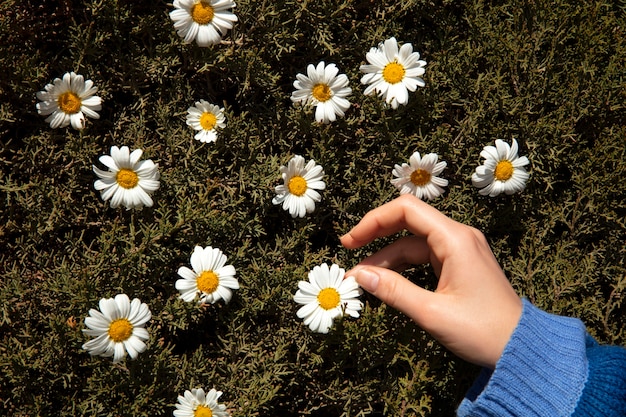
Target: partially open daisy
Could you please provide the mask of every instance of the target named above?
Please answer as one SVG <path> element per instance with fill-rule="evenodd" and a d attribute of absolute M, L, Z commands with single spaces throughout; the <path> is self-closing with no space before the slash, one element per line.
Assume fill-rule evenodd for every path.
<path fill-rule="evenodd" d="M 472 182 L 475 187 L 480 188 L 479 194 L 494 197 L 502 193 L 509 195 L 523 190 L 529 177 L 528 173 L 524 167 L 530 163 L 526 156 L 518 157 L 518 146 L 517 141 L 513 138 L 511 146 L 507 143 L 500 139 L 496 139 L 495 146 L 485 146 L 479 155 L 485 159 L 483 165 L 478 166 L 472 176 Z"/>
<path fill-rule="evenodd" d="M 230 0 L 174 0 L 173 5 L 176 9 L 170 12 L 170 17 L 178 34 L 183 40 L 184 43 L 191 43 L 194 39 L 200 47 L 205 47 L 220 43 L 221 39 L 238 19 L 230 10 L 236 6 L 235 2 Z"/>
<path fill-rule="evenodd" d="M 172 413 L 176 417 L 227 417 L 231 415 L 226 410 L 226 406 L 217 402 L 223 392 L 212 389 L 206 394 L 202 388 L 186 390 L 183 396 L 178 396 L 178 403 L 175 404 L 176 410 Z"/>
<path fill-rule="evenodd" d="M 211 104 L 204 100 L 199 100 L 201 101 L 195 102 L 195 106 L 189 107 L 186 121 L 187 125 L 191 126 L 194 130 L 199 131 L 195 136 L 195 139 L 204 143 L 215 142 L 217 138 L 217 128 L 222 129 L 226 126 L 224 113 L 224 109 L 216 105 Z"/>
<path fill-rule="evenodd" d="M 335 319 L 344 315 L 348 315 L 352 317 L 359 317 L 359 312 L 362 308 L 362 304 L 358 297 L 363 293 L 353 276 L 344 279 L 345 270 L 333 263 L 329 269 L 328 264 L 322 264 L 313 268 L 308 275 L 309 281 L 299 281 L 298 290 L 294 296 L 294 302 L 304 305 L 297 312 L 297 316 L 304 320 L 304 324 L 309 326 L 312 331 L 322 333 L 328 333 Z"/>
<path fill-rule="evenodd" d="M 308 213 L 312 213 L 315 209 L 315 203 L 321 201 L 321 195 L 317 190 L 321 190 L 325 189 L 326 185 L 322 179 L 324 175 L 323 168 L 312 160 L 305 164 L 304 158 L 299 155 L 295 155 L 288 163 L 286 167 L 281 165 L 280 170 L 284 183 L 275 187 L 276 195 L 271 202 L 276 205 L 282 204 L 284 210 L 288 211 L 292 217 L 303 217 Z"/>
<path fill-rule="evenodd" d="M 419 52 L 414 52 L 411 43 L 406 43 L 399 48 L 396 39 L 393 37 L 386 40 L 377 47 L 372 47 L 365 57 L 369 64 L 360 66 L 360 71 L 366 74 L 361 78 L 362 84 L 369 84 L 364 93 L 366 95 L 377 93 L 395 110 L 399 104 L 405 105 L 408 101 L 408 91 L 414 92 L 418 87 L 424 87 L 425 83 L 421 77 L 425 71 L 426 62 L 420 59 Z"/>
<path fill-rule="evenodd" d="M 448 186 L 448 180 L 438 177 L 447 165 L 444 161 L 438 162 L 438 155 L 434 153 L 430 153 L 421 158 L 419 152 L 416 152 L 410 157 L 409 164 L 403 163 L 401 166 L 396 164 L 392 172 L 396 178 L 392 179 L 391 183 L 399 189 L 401 194 L 412 194 L 421 199 L 433 200 L 445 192 L 442 187 Z"/>
<path fill-rule="evenodd" d="M 83 76 L 71 72 L 64 74 L 62 79 L 56 78 L 52 84 L 47 84 L 44 91 L 37 92 L 36 96 L 41 102 L 36 104 L 38 113 L 45 116 L 50 115 L 45 120 L 52 128 L 65 127 L 71 124 L 74 129 L 83 129 L 85 126 L 85 115 L 94 119 L 99 119 L 100 115 L 96 112 L 101 110 L 101 98 L 94 95 L 97 91 L 91 80 L 84 80 Z"/>
<path fill-rule="evenodd" d="M 239 283 L 235 277 L 236 271 L 232 265 L 226 265 L 227 258 L 220 249 L 209 246 L 205 248 L 196 246 L 190 260 L 193 270 L 185 266 L 179 267 L 178 274 L 183 278 L 176 281 L 175 286 L 180 293 L 179 297 L 185 301 L 190 302 L 199 297 L 198 302 L 200 304 L 214 303 L 222 299 L 227 303 L 232 299 L 233 290 L 239 289 Z"/>
<path fill-rule="evenodd" d="M 316 111 L 315 118 L 318 123 L 329 123 L 335 121 L 337 116 L 343 117 L 351 104 L 345 97 L 351 94 L 352 90 L 348 85 L 349 83 L 347 76 L 343 74 L 338 75 L 338 69 L 335 64 L 326 65 L 322 60 L 316 67 L 309 63 L 307 69 L 307 75 L 301 74 L 296 75 L 297 80 L 293 84 L 296 89 L 292 94 L 291 99 L 294 103 L 316 106 Z"/>
<path fill-rule="evenodd" d="M 151 160 L 138 161 L 143 152 L 140 148 L 130 152 L 127 146 L 118 147 L 112 146 L 109 155 L 104 155 L 99 158 L 100 162 L 107 167 L 108 171 L 101 170 L 94 165 L 93 170 L 99 178 L 94 184 L 95 189 L 101 192 L 101 197 L 105 201 L 110 199 L 110 207 L 116 208 L 123 204 L 127 209 L 140 208 L 144 206 L 150 207 L 154 204 L 150 194 L 158 189 L 160 185 L 159 181 L 160 175 L 158 171 L 158 165 Z"/>
<path fill-rule="evenodd" d="M 88 351 L 90 355 L 97 355 L 105 357 L 113 357 L 114 364 L 121 361 L 127 353 L 133 359 L 146 349 L 145 341 L 149 340 L 149 335 L 144 325 L 151 319 L 151 313 L 147 305 L 136 298 L 131 301 L 126 294 L 119 294 L 112 298 L 104 298 L 100 300 L 99 305 L 100 310 L 90 309 L 89 316 L 85 318 L 85 325 L 89 328 L 81 330 L 86 334 L 95 338 L 85 343 L 82 348 Z"/>

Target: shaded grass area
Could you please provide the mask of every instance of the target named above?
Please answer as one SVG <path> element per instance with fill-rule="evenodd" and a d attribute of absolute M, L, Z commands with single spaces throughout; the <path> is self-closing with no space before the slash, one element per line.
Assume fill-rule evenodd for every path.
<path fill-rule="evenodd" d="M 87 0 L 4 0 L 0 5 L 0 162 L 0 402 L 3 415 L 171 415 L 177 395 L 192 387 L 219 388 L 232 416 L 280 416 L 451 415 L 478 370 L 457 359 L 400 314 L 366 295 L 362 318 L 342 321 L 329 336 L 313 334 L 296 317 L 292 294 L 310 269 L 323 262 L 336 262 L 345 268 L 392 239 L 388 238 L 357 251 L 345 251 L 337 240 L 369 210 L 398 195 L 390 182 L 393 164 L 405 162 L 413 152 L 435 152 L 449 164 L 442 176 L 451 181 L 445 195 L 431 203 L 445 214 L 483 230 L 516 290 L 549 312 L 581 317 L 599 341 L 625 345 L 626 229 L 626 108 L 625 2 L 379 1 L 237 1 L 238 23 L 219 46 L 204 49 L 181 43 L 168 16 L 172 6 L 165 1 Z M 148 349 L 138 359 L 113 366 L 109 359 L 92 358 L 82 349 L 84 318 L 99 300 L 122 292 L 146 302 L 152 311 Z M 392 36 L 413 46 L 427 62 L 426 87 L 410 95 L 409 104 L 394 111 L 384 107 L 378 97 L 363 97 L 359 69 L 369 48 Z M 161 187 L 154 196 L 155 206 L 137 211 L 110 208 L 94 189 L 92 166 L 113 145 L 144 149 L 144 155 L 160 165 Z M 236 268 L 241 287 L 231 302 L 203 308 L 181 302 L 174 287 L 178 267 L 188 264 L 194 245 L 219 247 Z M 88 120 L 85 130 L 50 129 L 35 110 L 35 94 L 56 77 L 73 70 L 94 81 L 104 102 L 100 120 Z M 289 98 L 295 75 L 321 60 L 334 63 L 349 77 L 353 92 L 346 118 L 330 125 L 317 125 L 311 111 L 294 108 Z M 490 199 L 480 196 L 469 181 L 483 146 L 515 137 L 530 160 L 531 178 L 524 193 Z M 280 168 L 294 153 L 314 159 L 325 168 L 327 188 L 313 216 L 295 220 L 271 203 Z M 227 126 L 215 144 L 200 144 L 185 123 L 186 109 L 200 98 L 226 107 Z M 410 278 L 430 289 L 435 285 L 432 271 L 426 266 L 409 271 Z"/>

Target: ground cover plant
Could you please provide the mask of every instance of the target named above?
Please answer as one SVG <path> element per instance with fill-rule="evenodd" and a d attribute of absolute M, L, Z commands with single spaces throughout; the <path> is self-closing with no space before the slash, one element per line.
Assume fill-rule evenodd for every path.
<path fill-rule="evenodd" d="M 380 1 L 358 0 L 238 1 L 232 11 L 238 18 L 217 44 L 184 43 L 169 15 L 175 6 L 167 1 L 127 0 L 5 0 L 0 3 L 0 380 L 0 415 L 54 415 L 142 416 L 171 415 L 185 391 L 201 387 L 209 398 L 222 391 L 219 401 L 232 416 L 450 416 L 479 370 L 454 357 L 401 314 L 363 293 L 358 316 L 335 321 L 328 334 L 314 332 L 295 313 L 302 307 L 293 300 L 299 285 L 316 266 L 334 263 L 345 269 L 394 238 L 383 239 L 355 252 L 342 248 L 338 240 L 369 210 L 400 195 L 392 180 L 414 153 L 435 153 L 447 165 L 435 175 L 448 181 L 429 203 L 453 218 L 483 230 L 516 291 L 549 312 L 580 317 L 600 342 L 626 345 L 626 181 L 626 18 L 626 3 L 594 1 Z M 404 103 L 387 103 L 361 83 L 367 52 L 393 36 L 400 46 L 410 43 L 425 63 L 422 82 Z M 151 311 L 143 331 L 139 322 L 148 318 L 140 304 L 130 304 L 141 320 L 135 322 L 136 347 L 147 346 L 133 358 L 91 356 L 83 346 L 94 338 L 87 331 L 101 300 L 120 294 L 139 299 Z M 37 108 L 37 92 L 70 71 L 92 81 L 102 102 L 95 119 L 87 109 L 84 125 L 52 128 Z M 143 150 L 139 159 L 159 166 L 140 177 L 153 204 L 139 209 L 114 208 L 95 183 L 108 177 L 101 156 L 113 154 L 113 147 Z M 513 194 L 481 195 L 471 176 L 484 161 L 479 153 L 498 139 L 519 145 L 519 155 L 528 157 L 526 188 Z M 298 75 L 323 61 L 348 79 L 350 105 L 334 120 L 292 100 Z M 282 170 L 296 154 L 323 167 L 323 186 L 313 209 L 293 216 L 274 201 Z M 227 260 L 214 266 L 235 274 L 215 304 L 181 300 L 178 281 L 195 277 L 192 256 L 197 246 L 218 248 Z M 201 100 L 213 105 L 215 132 L 198 132 L 200 109 L 188 126 L 188 108 L 208 109 Z M 432 290 L 436 279 L 427 265 L 406 271 L 410 279 Z"/>

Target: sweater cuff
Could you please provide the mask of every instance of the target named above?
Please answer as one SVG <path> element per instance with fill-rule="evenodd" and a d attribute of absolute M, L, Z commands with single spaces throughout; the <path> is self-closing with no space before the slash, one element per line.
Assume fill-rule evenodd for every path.
<path fill-rule="evenodd" d="M 578 319 L 553 315 L 536 308 L 527 300 L 523 298 L 523 308 L 520 320 L 493 371 L 484 368 L 457 410 L 457 416 L 570 416 L 574 411 L 587 379 L 588 367 L 586 352 L 586 332 L 584 324 Z"/>

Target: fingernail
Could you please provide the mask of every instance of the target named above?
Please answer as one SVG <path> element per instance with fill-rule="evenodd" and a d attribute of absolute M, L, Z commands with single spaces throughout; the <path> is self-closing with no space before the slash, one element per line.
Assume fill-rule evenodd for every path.
<path fill-rule="evenodd" d="M 369 270 L 361 269 L 354 272 L 354 276 L 357 282 L 362 288 L 371 293 L 375 292 L 379 284 L 380 278 L 378 274 Z"/>

